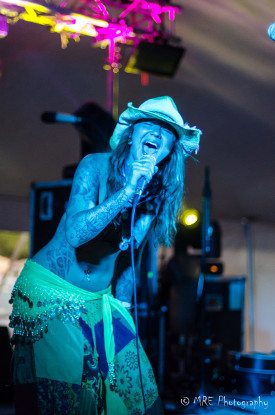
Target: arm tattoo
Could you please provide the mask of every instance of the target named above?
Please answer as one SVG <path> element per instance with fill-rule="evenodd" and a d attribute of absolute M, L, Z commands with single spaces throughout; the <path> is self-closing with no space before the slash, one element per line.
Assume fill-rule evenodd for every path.
<path fill-rule="evenodd" d="M 117 282 L 115 296 L 118 299 L 122 301 L 130 302 L 132 301 L 133 291 L 133 281 L 132 268 L 128 267 L 122 274 L 118 280 Z"/>
<path fill-rule="evenodd" d="M 130 198 L 130 196 L 125 189 L 121 189 L 101 204 L 95 207 L 85 211 L 77 214 L 73 216 L 72 221 L 72 230 L 71 237 L 74 237 L 76 242 L 81 245 L 89 241 L 98 235 L 115 217 L 121 210 L 125 205 Z"/>
<path fill-rule="evenodd" d="M 97 167 L 94 162 L 90 162 L 87 167 L 83 167 L 83 166 L 78 169 L 77 174 L 74 180 L 69 202 L 70 204 L 70 209 L 78 205 L 79 199 L 83 199 L 86 202 L 93 201 L 97 199 L 98 190 L 99 184 L 99 177 L 100 173 Z M 87 170 L 89 174 L 87 178 Z"/>

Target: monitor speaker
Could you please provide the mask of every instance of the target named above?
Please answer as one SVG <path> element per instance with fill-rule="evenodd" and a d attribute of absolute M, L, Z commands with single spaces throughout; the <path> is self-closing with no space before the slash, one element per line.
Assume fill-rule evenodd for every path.
<path fill-rule="evenodd" d="M 62 180 L 63 181 L 33 183 L 31 191 L 31 216 L 30 221 L 31 225 L 30 234 L 30 256 L 33 256 L 37 252 L 45 245 L 47 244 L 54 235 L 60 220 L 65 211 L 71 189 L 72 179 Z"/>
<path fill-rule="evenodd" d="M 243 349 L 244 333 L 244 301 L 245 277 L 228 277 L 206 276 L 205 284 L 204 303 L 204 337 L 209 345 L 210 353 L 210 357 L 212 361 L 217 361 L 224 362 L 227 354 L 229 350 L 240 351 Z"/>
<path fill-rule="evenodd" d="M 168 44 L 164 44 L 152 43 L 144 41 L 140 41 L 139 45 L 131 56 L 126 66 L 125 71 L 131 73 L 139 73 L 143 72 L 164 77 L 170 78 L 174 76 L 180 63 L 180 62 L 186 51 L 186 49 L 180 46 L 173 46 Z"/>

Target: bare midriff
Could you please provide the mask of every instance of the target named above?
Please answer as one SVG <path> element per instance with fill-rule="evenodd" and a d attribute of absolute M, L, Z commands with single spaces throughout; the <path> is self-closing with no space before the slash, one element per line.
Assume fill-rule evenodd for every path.
<path fill-rule="evenodd" d="M 65 235 L 65 226 L 66 214 L 64 214 L 61 220 L 56 233 L 52 240 L 37 253 L 33 256 L 32 260 L 38 263 L 70 283 L 86 290 L 94 292 L 107 288 L 113 277 L 115 262 L 120 252 L 119 247 L 103 240 L 99 237 L 89 243 L 87 249 L 88 253 L 86 252 L 82 255 L 80 260 L 78 260 L 78 249 L 73 248 L 67 241 Z M 91 261 L 83 260 L 90 253 Z"/>

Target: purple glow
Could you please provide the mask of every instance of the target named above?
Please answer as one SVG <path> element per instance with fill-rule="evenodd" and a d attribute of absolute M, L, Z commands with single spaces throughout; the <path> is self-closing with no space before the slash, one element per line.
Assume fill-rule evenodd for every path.
<path fill-rule="evenodd" d="M 134 0 L 132 4 L 128 7 L 120 14 L 120 18 L 122 18 L 126 16 L 131 11 L 139 4 L 141 0 Z M 145 2 L 142 2 L 142 6 L 143 4 Z"/>
<path fill-rule="evenodd" d="M 98 8 L 103 15 L 103 16 L 107 18 L 108 16 L 109 18 L 109 15 L 106 9 L 106 8 L 103 3 L 99 0 L 95 0 L 96 3 Z"/>
<path fill-rule="evenodd" d="M 175 8 L 168 6 L 164 6 L 162 9 L 163 12 L 168 12 L 169 21 L 170 20 L 175 20 L 175 15 L 176 11 Z"/>
<path fill-rule="evenodd" d="M 3 38 L 7 36 L 8 32 L 8 24 L 5 17 L 4 16 L 0 16 L 0 38 Z"/>
<path fill-rule="evenodd" d="M 118 42 L 125 43 L 128 36 L 130 36 L 133 32 L 133 28 L 131 27 L 127 27 L 127 25 L 126 24 L 122 25 L 112 24 L 110 22 L 107 28 L 97 28 L 97 31 L 98 35 L 96 38 L 97 41 L 109 40 L 111 42 Z"/>

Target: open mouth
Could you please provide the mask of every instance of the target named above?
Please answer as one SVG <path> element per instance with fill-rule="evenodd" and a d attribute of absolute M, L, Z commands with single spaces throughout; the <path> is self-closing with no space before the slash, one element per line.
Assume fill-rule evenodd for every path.
<path fill-rule="evenodd" d="M 143 154 L 146 155 L 151 155 L 155 154 L 158 150 L 158 148 L 157 144 L 150 141 L 145 141 L 143 144 Z"/>

